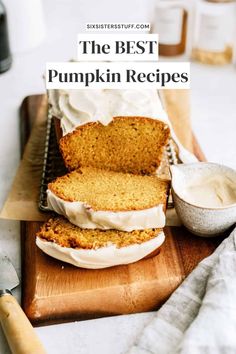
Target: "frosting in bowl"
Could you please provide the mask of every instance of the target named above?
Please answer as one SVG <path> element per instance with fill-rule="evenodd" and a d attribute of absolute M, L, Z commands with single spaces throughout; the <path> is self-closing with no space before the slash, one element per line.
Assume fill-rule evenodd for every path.
<path fill-rule="evenodd" d="M 229 176 L 217 173 L 213 175 L 206 176 L 202 176 L 189 182 L 189 184 L 184 187 L 182 193 L 181 193 L 184 200 L 195 205 L 203 207 L 210 207 L 215 208 L 227 206 L 236 203 L 236 181 L 233 181 Z"/>
<path fill-rule="evenodd" d="M 55 195 L 52 191 L 48 189 L 47 194 L 48 207 L 61 215 L 63 215 L 72 223 L 82 228 L 97 229 L 107 230 L 108 229 L 115 229 L 123 231 L 141 230 L 149 228 L 163 228 L 165 225 L 165 215 L 162 204 L 160 204 L 151 208 L 142 210 L 122 211 L 115 212 L 109 211 L 95 211 L 89 206 L 81 202 L 70 202 L 62 199 Z"/>
<path fill-rule="evenodd" d="M 146 242 L 140 244 L 136 244 L 125 247 L 118 248 L 114 245 L 110 245 L 106 247 L 99 248 L 95 250 L 75 249 L 71 248 L 63 247 L 55 243 L 46 241 L 36 236 L 36 243 L 39 248 L 44 252 L 50 256 L 60 260 L 74 265 L 78 267 L 90 269 L 100 269 L 114 266 L 123 264 L 127 264 L 135 262 L 145 257 L 150 254 L 158 248 L 165 241 L 165 236 L 163 232 L 160 232 L 157 236 L 150 240 Z"/>
<path fill-rule="evenodd" d="M 142 116 L 165 121 L 168 122 L 167 115 L 164 110 L 161 103 L 156 90 L 126 90 L 105 89 L 101 90 L 48 90 L 49 102 L 51 105 L 51 111 L 52 115 L 60 119 L 63 136 L 71 132 L 77 127 L 90 122 L 99 121 L 104 125 L 108 125 L 112 121 L 113 117 L 120 116 Z"/>
<path fill-rule="evenodd" d="M 173 197 L 176 211 L 185 227 L 195 234 L 205 237 L 212 237 L 220 235 L 236 223 L 236 171 L 226 166 L 214 163 L 200 162 L 199 163 L 175 165 L 171 166 Z"/>

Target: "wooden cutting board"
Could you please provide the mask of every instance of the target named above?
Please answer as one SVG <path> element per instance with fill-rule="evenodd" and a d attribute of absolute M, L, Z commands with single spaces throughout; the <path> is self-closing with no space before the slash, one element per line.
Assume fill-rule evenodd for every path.
<path fill-rule="evenodd" d="M 80 269 L 47 256 L 35 246 L 35 235 L 40 226 L 41 222 L 21 222 L 22 254 L 22 306 L 27 316 L 33 324 L 38 325 L 93 318 L 112 315 L 135 313 L 154 310 L 164 303 L 173 291 L 202 259 L 211 254 L 222 239 L 207 239 L 196 237 L 182 227 L 165 227 L 166 240 L 159 255 L 127 266 L 119 266 L 101 270 L 90 270 Z M 28 97 L 24 100 L 20 110 L 20 119 L 22 150 L 26 143 L 37 112 L 42 102 L 42 95 Z M 204 157 L 195 139 L 193 138 L 194 153 L 203 161 Z"/>

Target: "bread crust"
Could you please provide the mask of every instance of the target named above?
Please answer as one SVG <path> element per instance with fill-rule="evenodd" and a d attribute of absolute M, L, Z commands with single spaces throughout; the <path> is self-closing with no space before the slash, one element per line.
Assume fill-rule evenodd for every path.
<path fill-rule="evenodd" d="M 53 119 L 55 131 L 58 144 L 59 144 L 60 140 L 63 136 L 62 127 L 61 129 L 60 123 L 60 119 L 55 117 L 54 115 L 52 118 Z"/>

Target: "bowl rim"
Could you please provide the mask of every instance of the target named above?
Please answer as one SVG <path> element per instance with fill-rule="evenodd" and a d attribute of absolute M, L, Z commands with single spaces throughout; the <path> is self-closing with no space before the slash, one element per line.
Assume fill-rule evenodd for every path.
<path fill-rule="evenodd" d="M 226 206 L 218 207 L 203 207 L 189 202 L 185 200 L 181 197 L 179 195 L 175 190 L 173 187 L 172 180 L 172 173 L 171 176 L 171 189 L 174 194 L 183 202 L 191 206 L 199 209 L 208 210 L 216 210 L 214 211 L 221 210 L 225 210 L 236 208 L 236 202 L 232 204 Z M 227 169 L 230 170 L 236 174 L 236 170 L 228 166 L 221 164 L 211 162 L 207 162 L 203 161 L 204 162 L 199 161 L 199 162 L 187 164 L 190 165 L 199 165 L 197 164 L 206 165 L 213 165 L 218 167 L 222 167 Z"/>

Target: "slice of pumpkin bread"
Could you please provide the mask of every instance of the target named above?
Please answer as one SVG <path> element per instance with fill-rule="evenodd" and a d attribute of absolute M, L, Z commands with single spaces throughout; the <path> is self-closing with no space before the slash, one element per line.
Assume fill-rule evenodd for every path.
<path fill-rule="evenodd" d="M 50 218 L 41 228 L 36 236 L 44 240 L 55 243 L 63 247 L 78 249 L 96 249 L 108 246 L 112 244 L 119 248 L 142 243 L 150 240 L 157 236 L 163 229 L 156 229 L 136 230 L 129 232 L 114 230 L 102 230 L 94 229 L 96 230 L 82 229 L 70 223 L 69 221 L 62 217 Z"/>
<path fill-rule="evenodd" d="M 102 210 L 105 211 L 127 211 L 148 209 L 160 204 L 166 205 L 169 183 L 168 181 L 162 180 L 155 176 L 149 176 L 135 175 L 127 173 L 117 172 L 85 167 L 71 172 L 64 176 L 59 177 L 48 185 L 48 189 L 59 198 L 71 202 L 82 202 L 89 206 L 96 211 Z"/>
<path fill-rule="evenodd" d="M 59 217 L 51 219 L 43 225 L 41 229 L 36 236 L 36 244 L 42 251 L 51 256 L 62 261 L 70 263 L 78 267 L 90 269 L 100 269 L 119 265 L 132 263 L 144 258 L 155 255 L 159 250 L 165 239 L 165 236 L 162 229 L 150 229 L 128 232 L 113 230 L 94 230 L 82 229 L 71 224 L 66 219 Z"/>
<path fill-rule="evenodd" d="M 167 124 L 159 120 L 143 117 L 115 117 L 108 125 L 104 125 L 99 122 L 88 123 L 78 127 L 73 132 L 68 134 L 61 138 L 59 143 L 61 152 L 66 166 L 69 170 L 73 170 L 82 167 L 88 166 L 122 172 L 127 172 L 137 174 L 149 174 L 154 173 L 160 164 L 162 157 L 164 148 L 168 141 L 170 134 L 170 130 Z"/>

